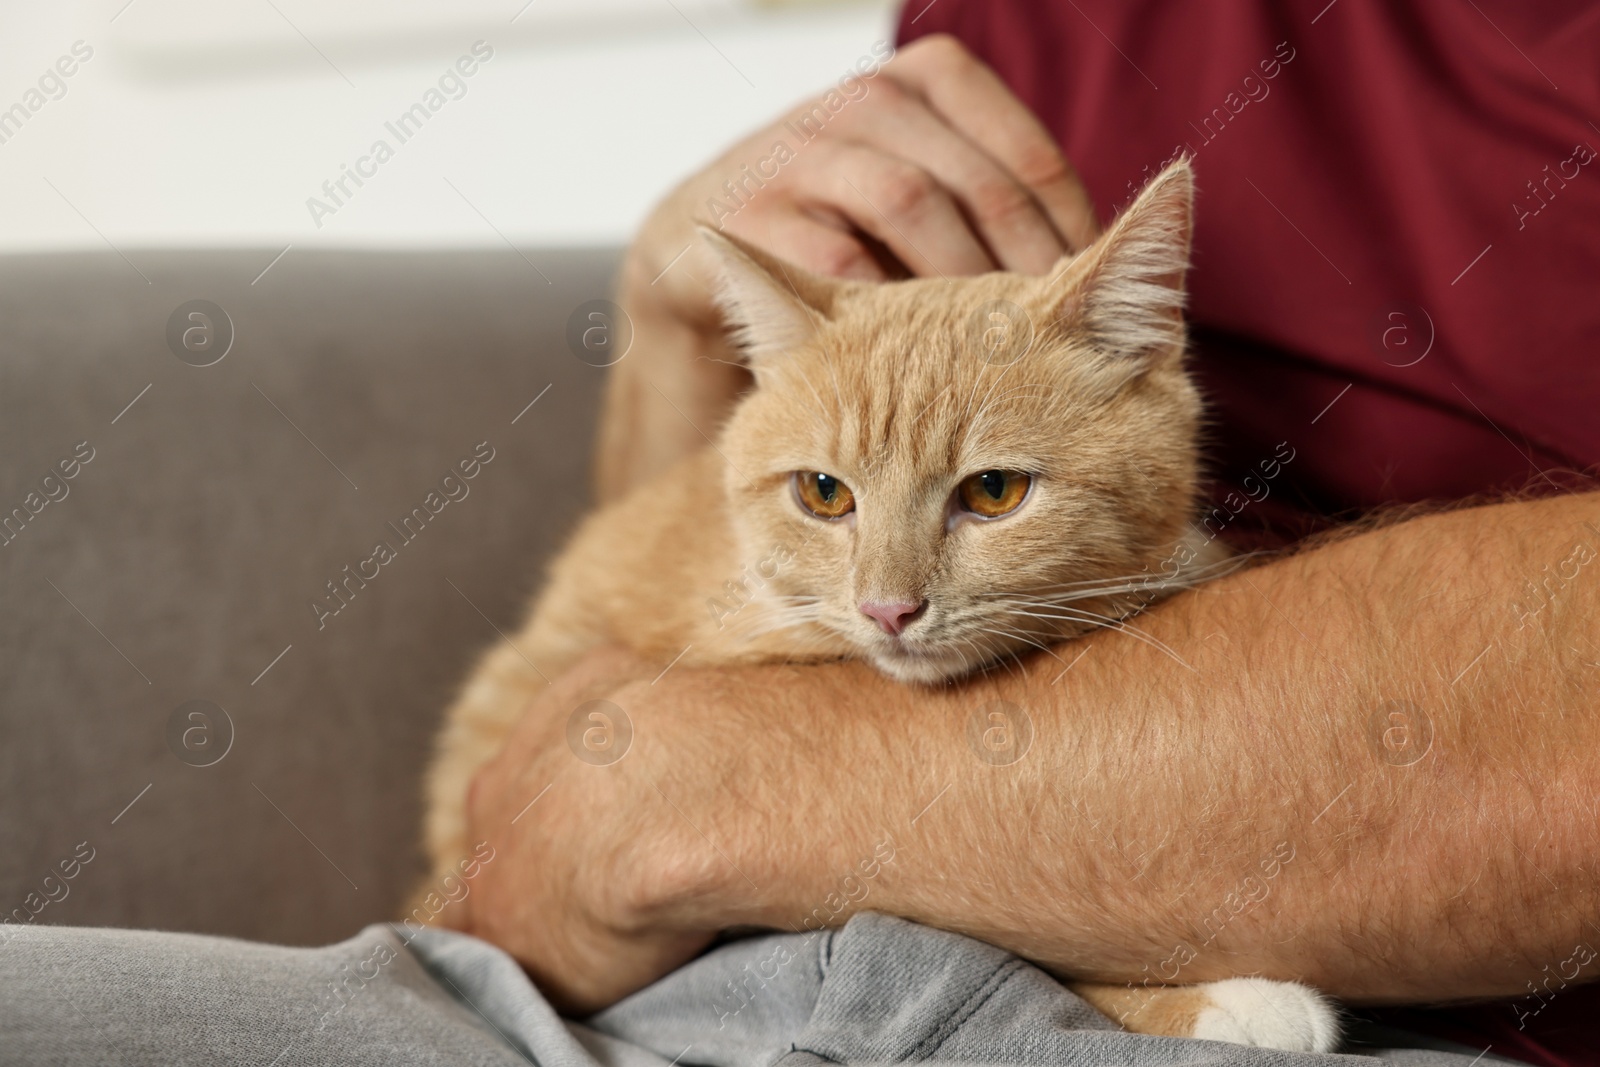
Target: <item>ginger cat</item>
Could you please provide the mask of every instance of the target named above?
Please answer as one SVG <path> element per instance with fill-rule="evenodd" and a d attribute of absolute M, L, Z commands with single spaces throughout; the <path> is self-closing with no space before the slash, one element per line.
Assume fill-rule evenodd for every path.
<path fill-rule="evenodd" d="M 1183 367 L 1186 334 L 1182 314 L 1194 192 L 1190 167 L 1180 160 L 1157 176 L 1101 239 L 1042 279 L 1010 274 L 869 284 L 819 278 L 709 230 L 702 231 L 723 268 L 719 300 L 757 382 L 721 430 L 717 443 L 587 519 L 555 564 L 525 627 L 488 653 L 450 711 L 428 781 L 427 848 L 437 871 L 467 854 L 463 801 L 474 769 L 497 750 L 519 713 L 545 683 L 528 662 L 552 677 L 586 650 L 606 643 L 626 645 L 647 659 L 701 665 L 862 657 L 896 680 L 933 684 L 1119 620 L 1160 591 L 1194 584 L 1222 554 L 1193 535 L 1201 402 Z M 1188 987 L 1073 985 L 1075 992 L 1131 1030 L 1309 1051 L 1330 1051 L 1340 1036 L 1335 1010 L 1313 990 L 1290 983 L 1243 978 Z"/>

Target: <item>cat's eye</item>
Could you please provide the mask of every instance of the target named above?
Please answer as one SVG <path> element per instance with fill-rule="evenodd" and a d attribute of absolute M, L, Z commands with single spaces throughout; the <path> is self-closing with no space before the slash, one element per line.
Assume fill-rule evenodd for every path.
<path fill-rule="evenodd" d="M 996 518 L 1010 513 L 1019 506 L 1027 495 L 1031 484 L 1031 476 L 1023 472 L 1002 470 L 988 470 L 969 476 L 960 483 L 957 492 L 960 503 L 967 510 L 985 518 Z"/>
<path fill-rule="evenodd" d="M 840 518 L 854 510 L 855 504 L 853 493 L 844 483 L 830 475 L 819 472 L 796 472 L 793 476 L 793 484 L 796 497 L 803 507 L 817 517 L 830 520 Z"/>

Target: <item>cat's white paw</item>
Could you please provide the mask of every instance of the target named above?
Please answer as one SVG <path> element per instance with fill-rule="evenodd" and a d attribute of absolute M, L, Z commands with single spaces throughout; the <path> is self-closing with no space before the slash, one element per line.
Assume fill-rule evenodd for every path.
<path fill-rule="evenodd" d="M 1319 993 L 1305 985 L 1254 978 L 1237 978 L 1205 984 L 1211 1003 L 1197 1015 L 1193 1037 L 1289 1051 L 1332 1052 L 1339 1044 L 1340 1032 L 1337 1009 Z"/>

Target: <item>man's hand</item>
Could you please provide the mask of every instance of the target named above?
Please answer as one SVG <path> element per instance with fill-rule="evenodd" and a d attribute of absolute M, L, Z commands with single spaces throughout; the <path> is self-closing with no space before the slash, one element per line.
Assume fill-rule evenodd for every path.
<path fill-rule="evenodd" d="M 675 828 L 662 822 L 653 768 L 642 767 L 638 749 L 650 749 L 648 721 L 636 691 L 660 670 L 619 651 L 607 649 L 591 655 L 558 679 L 529 709 L 498 755 L 476 773 L 468 798 L 469 839 L 491 843 L 498 861 L 483 866 L 467 899 L 467 930 L 508 950 L 526 966 L 548 998 L 565 1013 L 579 1015 L 598 1010 L 692 958 L 708 944 L 716 930 L 668 931 L 650 926 L 663 898 L 670 898 L 669 857 L 662 850 Z M 582 728 L 608 731 L 593 750 L 568 743 L 568 723 L 577 707 L 599 697 L 633 710 L 605 721 L 582 718 Z M 648 888 L 637 877 L 649 868 Z"/>
<path fill-rule="evenodd" d="M 724 930 L 741 926 L 818 929 L 824 924 L 807 912 L 855 895 L 828 882 L 851 872 L 809 869 L 815 855 L 799 852 L 820 829 L 830 844 L 866 863 L 881 884 L 893 859 L 894 833 L 846 808 L 855 798 L 828 783 L 839 776 L 882 775 L 869 785 L 880 811 L 892 807 L 904 822 L 922 805 L 949 752 L 936 735 L 889 747 L 877 716 L 858 713 L 851 696 L 875 685 L 896 694 L 895 717 L 911 708 L 910 691 L 853 662 L 825 668 L 672 669 L 666 673 L 615 648 L 589 653 L 532 704 L 503 749 L 475 775 L 468 801 L 469 840 L 489 842 L 497 855 L 475 875 L 462 928 L 507 950 L 527 968 L 550 1001 L 571 1016 L 599 1010 L 694 958 Z M 796 790 L 808 794 L 803 807 L 785 810 Z M 583 729 L 606 731 L 586 746 Z M 608 715 L 605 723 L 588 717 L 594 709 Z M 830 917 L 846 917 L 842 903 Z"/>
<path fill-rule="evenodd" d="M 1042 274 L 1066 252 L 1082 249 L 1098 232 L 1097 218 L 1082 183 L 1042 125 L 990 70 L 953 38 L 935 35 L 913 43 L 869 78 L 834 112 L 811 99 L 740 142 L 677 188 L 650 215 L 625 257 L 618 298 L 634 324 L 634 346 L 610 377 L 599 467 L 600 496 L 610 499 L 675 462 L 712 432 L 747 379 L 727 343 L 711 295 L 711 273 L 696 252 L 696 223 L 714 225 L 818 274 L 871 280 L 902 276 L 970 275 L 998 269 Z M 730 200 L 725 182 L 743 186 L 739 200 Z M 731 216 L 711 210 L 712 203 L 739 207 Z M 794 133 L 804 122 L 812 132 L 803 143 Z"/>

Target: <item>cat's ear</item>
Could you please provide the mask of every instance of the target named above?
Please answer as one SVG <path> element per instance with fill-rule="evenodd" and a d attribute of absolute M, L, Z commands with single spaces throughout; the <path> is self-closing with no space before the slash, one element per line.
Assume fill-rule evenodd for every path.
<path fill-rule="evenodd" d="M 1157 175 L 1100 239 L 1072 260 L 1058 266 L 1047 294 L 1052 316 L 1075 342 L 1088 345 L 1121 372 L 1136 374 L 1182 356 L 1186 338 L 1183 313 L 1192 228 L 1194 182 L 1189 160 L 1180 158 Z"/>
<path fill-rule="evenodd" d="M 805 343 L 831 314 L 836 296 L 843 283 L 831 281 L 789 264 L 731 236 L 701 225 L 698 231 L 717 261 L 720 275 L 714 297 L 732 328 L 734 338 L 753 366 Z"/>

